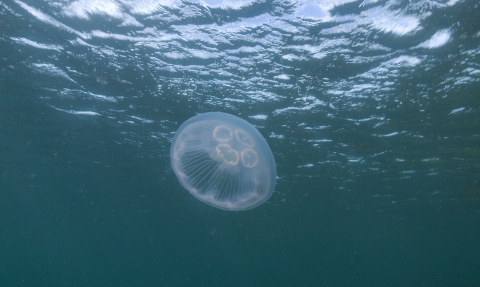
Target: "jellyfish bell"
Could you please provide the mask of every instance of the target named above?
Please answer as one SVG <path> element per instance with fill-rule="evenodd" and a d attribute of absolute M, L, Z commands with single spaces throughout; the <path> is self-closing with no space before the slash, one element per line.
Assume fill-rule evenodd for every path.
<path fill-rule="evenodd" d="M 212 112 L 194 116 L 181 125 L 173 138 L 170 155 L 172 168 L 181 184 L 185 188 L 196 198 L 203 202 L 220 209 L 234 211 L 251 209 L 258 206 L 268 200 L 273 193 L 276 177 L 276 170 L 274 157 L 266 141 L 257 129 L 244 120 L 229 114 L 217 112 Z"/>

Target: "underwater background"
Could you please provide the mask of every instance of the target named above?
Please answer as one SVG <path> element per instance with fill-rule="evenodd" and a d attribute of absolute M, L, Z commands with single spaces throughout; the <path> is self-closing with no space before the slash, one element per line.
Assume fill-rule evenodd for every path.
<path fill-rule="evenodd" d="M 13 286 L 480 286 L 480 4 L 475 0 L 406 1 L 402 0 L 209 0 L 205 1 L 155 0 L 10 0 L 0 2 L 0 287 Z M 267 202 L 249 211 L 227 212 L 199 202 L 181 186 L 170 166 L 170 144 L 179 126 L 189 118 L 204 112 L 232 113 L 254 125 L 266 139 L 275 157 L 277 173 L 275 192 Z"/>

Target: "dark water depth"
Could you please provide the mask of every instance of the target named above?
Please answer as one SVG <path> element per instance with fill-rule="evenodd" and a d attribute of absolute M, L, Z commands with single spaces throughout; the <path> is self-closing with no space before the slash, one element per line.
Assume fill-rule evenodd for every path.
<path fill-rule="evenodd" d="M 476 1 L 241 1 L 233 2 L 195 1 L 1 1 L 0 5 L 0 286 L 396 286 L 480 286 L 480 56 L 480 7 Z M 170 144 L 179 126 L 193 115 L 216 111 L 231 113 L 253 124 L 266 139 L 275 157 L 277 173 L 275 192 L 267 202 L 249 211 L 227 212 L 202 203 L 182 188 L 170 166 Z"/>

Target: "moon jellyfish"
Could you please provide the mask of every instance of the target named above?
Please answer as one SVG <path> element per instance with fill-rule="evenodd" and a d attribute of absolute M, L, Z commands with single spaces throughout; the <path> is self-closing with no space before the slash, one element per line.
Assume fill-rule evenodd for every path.
<path fill-rule="evenodd" d="M 217 112 L 211 112 L 194 116 L 182 124 L 176 133 L 173 140 L 170 153 L 171 165 L 181 185 L 191 193 L 194 197 L 203 202 L 220 209 L 231 211 L 248 210 L 256 207 L 268 200 L 273 193 L 276 179 L 276 169 L 274 157 L 266 141 L 256 128 L 244 120 L 229 114 Z"/>

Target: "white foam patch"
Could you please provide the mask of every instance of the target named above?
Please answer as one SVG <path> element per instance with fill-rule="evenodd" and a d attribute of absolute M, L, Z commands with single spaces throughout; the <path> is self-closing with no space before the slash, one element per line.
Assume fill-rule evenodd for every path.
<path fill-rule="evenodd" d="M 355 157 L 349 156 L 347 160 L 350 163 L 358 163 L 363 162 L 363 158 L 361 157 L 357 157 L 359 158 Z"/>
<path fill-rule="evenodd" d="M 127 41 L 144 43 L 145 42 L 164 42 L 174 40 L 179 38 L 178 36 L 171 34 L 172 35 L 160 33 L 154 35 L 143 37 L 137 37 L 124 35 L 122 34 L 108 33 L 98 30 L 94 30 L 91 32 L 91 36 L 99 38 L 108 39 L 113 39 Z"/>
<path fill-rule="evenodd" d="M 99 16 L 123 20 L 123 22 L 118 26 L 129 26 L 142 27 L 144 26 L 128 13 L 137 14 L 150 14 L 158 10 L 159 4 L 151 1 L 131 1 L 101 0 L 78 0 L 70 3 L 62 8 L 62 14 L 71 18 L 79 18 L 85 20 L 89 20 L 91 16 L 101 15 Z M 129 11 L 125 11 L 125 8 L 130 8 Z"/>
<path fill-rule="evenodd" d="M 465 109 L 465 107 L 461 107 L 461 108 L 454 109 L 449 113 L 450 115 L 453 114 L 457 114 L 463 112 Z"/>
<path fill-rule="evenodd" d="M 433 158 L 428 158 L 420 160 L 423 162 L 436 162 L 440 160 L 440 158 L 436 157 L 431 157 Z"/>
<path fill-rule="evenodd" d="M 131 118 L 141 121 L 143 123 L 151 123 L 155 122 L 153 120 L 149 120 L 144 118 L 134 116 L 130 116 Z"/>
<path fill-rule="evenodd" d="M 69 75 L 54 65 L 53 64 L 49 64 L 43 63 L 44 64 L 37 63 L 39 64 L 32 64 L 33 67 L 39 72 L 52 76 L 58 76 L 68 80 L 74 83 L 76 83 L 75 81 L 68 76 Z"/>
<path fill-rule="evenodd" d="M 427 49 L 437 48 L 442 46 L 446 44 L 450 40 L 451 36 L 451 32 L 447 29 L 444 29 L 437 32 L 428 40 L 422 43 L 415 47 L 413 48 L 429 48 Z"/>
<path fill-rule="evenodd" d="M 115 18 L 123 18 L 123 12 L 121 6 L 119 2 L 114 0 L 80 0 L 74 1 L 63 7 L 63 14 L 69 17 L 75 18 L 88 19 L 90 15 L 98 15 L 110 17 Z"/>
<path fill-rule="evenodd" d="M 256 101 L 262 102 L 273 101 L 281 99 L 282 97 L 271 92 L 257 91 L 253 92 L 247 92 L 246 95 L 250 98 Z"/>
<path fill-rule="evenodd" d="M 63 47 L 59 46 L 60 45 L 46 44 L 42 44 L 25 38 L 19 37 L 21 38 L 11 37 L 12 40 L 20 44 L 31 46 L 36 48 L 50 50 L 54 50 L 59 51 L 63 49 Z"/>
<path fill-rule="evenodd" d="M 332 140 L 328 139 L 320 139 L 316 140 L 308 140 L 308 142 L 315 143 L 319 143 L 332 142 Z"/>
<path fill-rule="evenodd" d="M 277 134 L 273 132 L 272 131 L 269 135 L 270 138 L 284 139 L 285 137 L 285 136 L 281 134 Z"/>
<path fill-rule="evenodd" d="M 278 75 L 274 77 L 275 79 L 284 80 L 290 80 L 290 76 L 285 74 L 280 74 L 282 75 Z"/>
<path fill-rule="evenodd" d="M 133 14 L 140 15 L 149 15 L 160 11 L 164 11 L 163 7 L 175 8 L 182 4 L 181 2 L 176 0 L 164 0 L 160 1 L 156 0 L 122 0 L 124 1 L 119 1 L 122 5 L 129 8 L 129 12 Z"/>
<path fill-rule="evenodd" d="M 81 115 L 96 116 L 101 114 L 95 112 L 89 111 L 82 111 L 68 110 L 62 109 L 52 106 L 55 109 L 59 111 L 60 111 L 71 114 L 77 115 Z"/>
<path fill-rule="evenodd" d="M 186 50 L 189 52 L 192 57 L 202 59 L 214 59 L 219 58 L 224 55 L 222 54 L 224 53 L 211 52 L 203 50 L 190 49 Z"/>
<path fill-rule="evenodd" d="M 365 11 L 361 15 L 361 19 L 358 20 L 360 23 L 368 25 L 377 30 L 387 33 L 391 33 L 399 35 L 404 35 L 412 33 L 416 30 L 420 29 L 420 23 L 419 19 L 413 16 L 408 15 L 404 15 L 402 11 L 392 11 L 386 8 L 380 7 L 375 7 Z"/>
<path fill-rule="evenodd" d="M 358 6 L 361 7 L 365 6 L 376 3 L 380 0 L 365 0 Z"/>
<path fill-rule="evenodd" d="M 298 10 L 295 14 L 297 17 L 301 17 L 310 19 L 319 20 L 326 19 L 330 17 L 330 14 L 328 10 L 327 10 L 315 3 L 306 3 L 305 5 Z"/>
<path fill-rule="evenodd" d="M 350 40 L 345 38 L 338 38 L 334 39 L 327 39 L 323 40 L 320 44 L 316 45 L 312 45 L 308 44 L 300 45 L 289 46 L 288 49 L 293 49 L 295 52 L 293 56 L 295 60 L 298 56 L 295 55 L 308 53 L 312 58 L 321 59 L 325 57 L 331 53 L 342 53 L 349 54 L 353 51 L 345 48 L 350 45 Z M 286 59 L 286 56 L 282 57 Z"/>
<path fill-rule="evenodd" d="M 295 104 L 300 105 L 298 106 L 294 106 L 288 107 L 281 109 L 276 109 L 273 113 L 276 115 L 290 111 L 303 111 L 310 110 L 317 106 L 327 106 L 326 102 L 320 100 L 313 96 L 303 96 L 305 97 L 297 98 L 295 100 Z"/>
<path fill-rule="evenodd" d="M 256 1 L 252 0 L 201 0 L 203 1 L 199 1 L 206 6 L 211 8 L 234 9 L 239 9 L 245 6 L 247 6 Z"/>
<path fill-rule="evenodd" d="M 297 166 L 297 168 L 309 168 L 314 166 L 315 165 L 308 163 L 310 164 L 308 164 Z"/>
<path fill-rule="evenodd" d="M 50 16 L 45 14 L 42 12 L 28 5 L 23 2 L 18 0 L 14 0 L 14 1 L 33 16 L 39 20 L 40 21 L 56 27 L 61 29 L 75 34 L 84 39 L 88 39 L 88 36 L 71 28 L 68 26 L 56 20 Z"/>
<path fill-rule="evenodd" d="M 400 68 L 411 68 L 419 65 L 422 61 L 420 58 L 412 56 L 403 55 L 383 62 L 378 66 L 355 77 L 361 78 L 372 79 L 385 79 L 395 78 L 399 76 L 400 72 Z M 343 91 L 334 91 L 332 90 L 328 93 L 339 94 L 343 94 Z M 387 81 L 382 89 L 387 89 Z"/>
<path fill-rule="evenodd" d="M 114 97 L 101 95 L 92 93 L 90 92 L 88 92 L 88 95 L 94 98 L 105 101 L 112 102 L 117 102 L 117 101 Z"/>
<path fill-rule="evenodd" d="M 250 116 L 248 117 L 254 119 L 259 120 L 265 120 L 269 117 L 268 116 L 263 114 L 259 114 L 259 115 Z"/>
<path fill-rule="evenodd" d="M 395 136 L 401 134 L 398 132 L 392 132 L 392 133 L 380 135 L 376 135 L 379 137 L 390 137 Z"/>
<path fill-rule="evenodd" d="M 282 58 L 289 61 L 303 61 L 308 59 L 306 58 L 305 57 L 292 54 L 285 54 L 287 55 L 283 55 Z"/>
<path fill-rule="evenodd" d="M 334 19 L 331 15 L 330 11 L 336 7 L 344 5 L 350 3 L 356 2 L 358 0 L 320 0 L 314 1 L 308 0 L 302 3 L 304 1 L 298 1 L 300 2 L 296 11 L 295 14 L 296 17 L 304 18 L 309 20 L 320 21 L 330 21 Z"/>

